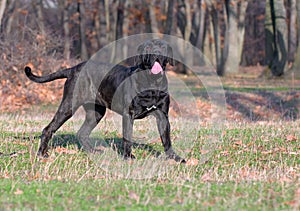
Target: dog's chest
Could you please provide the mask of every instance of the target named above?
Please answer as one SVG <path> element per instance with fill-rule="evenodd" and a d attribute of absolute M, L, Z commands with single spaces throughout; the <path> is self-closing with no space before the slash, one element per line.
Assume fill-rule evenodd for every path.
<path fill-rule="evenodd" d="M 149 115 L 153 112 L 157 110 L 162 110 L 167 106 L 169 97 L 168 93 L 159 91 L 145 91 L 134 98 L 131 106 L 130 107 L 131 112 L 132 112 L 135 119 L 140 119 L 145 117 Z"/>

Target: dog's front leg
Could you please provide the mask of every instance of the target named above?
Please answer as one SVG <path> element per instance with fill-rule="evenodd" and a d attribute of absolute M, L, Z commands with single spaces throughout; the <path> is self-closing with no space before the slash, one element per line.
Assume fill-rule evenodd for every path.
<path fill-rule="evenodd" d="M 177 162 L 185 163 L 186 161 L 175 153 L 173 149 L 171 144 L 170 131 L 170 125 L 168 117 L 168 114 L 163 112 L 159 110 L 158 110 L 154 112 L 154 115 L 156 119 L 157 123 L 157 125 L 160 136 L 164 149 L 165 152 L 167 156 L 167 158 L 172 159 L 173 159 Z"/>
<path fill-rule="evenodd" d="M 131 149 L 133 143 L 132 143 L 133 125 L 133 119 L 131 115 L 129 114 L 123 114 L 122 124 L 123 128 L 123 140 L 124 158 L 126 159 L 130 158 L 131 159 L 135 159 L 135 156 L 132 154 Z"/>

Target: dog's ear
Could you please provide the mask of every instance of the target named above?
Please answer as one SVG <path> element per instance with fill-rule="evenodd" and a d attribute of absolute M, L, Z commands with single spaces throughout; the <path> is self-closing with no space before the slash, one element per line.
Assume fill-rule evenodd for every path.
<path fill-rule="evenodd" d="M 172 66 L 175 66 L 176 64 L 176 62 L 173 57 L 173 51 L 171 46 L 169 44 L 168 47 L 167 53 L 168 55 L 167 54 L 168 59 L 168 63 Z"/>
<path fill-rule="evenodd" d="M 134 56 L 134 65 L 138 65 L 142 63 L 143 59 L 142 60 L 142 55 L 138 55 Z"/>
<path fill-rule="evenodd" d="M 137 65 L 141 64 L 143 61 L 143 53 L 145 45 L 144 43 L 143 43 L 139 45 L 137 49 L 137 54 L 134 58 L 134 64 Z"/>

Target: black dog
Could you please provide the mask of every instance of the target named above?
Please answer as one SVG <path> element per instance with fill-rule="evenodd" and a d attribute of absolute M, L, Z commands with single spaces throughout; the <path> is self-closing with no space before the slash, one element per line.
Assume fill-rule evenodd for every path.
<path fill-rule="evenodd" d="M 84 148 L 91 150 L 92 148 L 89 144 L 89 136 L 92 131 L 105 114 L 106 107 L 122 115 L 124 155 L 125 158 L 134 158 L 131 152 L 133 127 L 133 123 L 134 119 L 141 119 L 149 115 L 155 116 L 162 143 L 166 154 L 168 158 L 174 159 L 178 162 L 185 162 L 185 160 L 178 156 L 172 149 L 170 137 L 170 127 L 168 115 L 170 100 L 165 70 L 167 63 L 174 65 L 172 48 L 165 41 L 154 39 L 141 44 L 138 48 L 138 55 L 135 59 L 136 66 L 128 67 L 103 63 L 97 63 L 93 66 L 85 62 L 71 68 L 62 70 L 49 75 L 40 77 L 32 74 L 30 67 L 25 67 L 25 72 L 28 78 L 33 81 L 39 83 L 43 83 L 63 78 L 67 78 L 64 87 L 64 92 L 61 104 L 53 119 L 47 127 L 45 127 L 42 133 L 38 156 L 47 156 L 48 143 L 52 136 L 73 114 L 82 105 L 86 112 L 86 119 L 77 134 Z"/>

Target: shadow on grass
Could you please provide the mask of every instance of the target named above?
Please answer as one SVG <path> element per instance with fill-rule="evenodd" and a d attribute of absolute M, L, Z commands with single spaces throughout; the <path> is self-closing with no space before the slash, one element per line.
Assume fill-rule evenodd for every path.
<path fill-rule="evenodd" d="M 285 121 L 294 121 L 299 119 L 300 105 L 300 97 L 299 91 L 284 91 L 270 90 L 248 89 L 243 90 L 241 87 L 239 90 L 231 89 L 227 88 L 225 91 L 226 106 L 230 109 L 241 114 L 245 119 L 253 122 L 265 120 L 270 120 L 274 117 L 280 118 Z M 201 98 L 205 100 L 210 101 L 209 94 L 204 90 L 193 91 L 193 95 Z"/>
<path fill-rule="evenodd" d="M 300 102 L 296 92 L 286 92 L 285 96 L 280 96 L 279 93 L 274 92 L 270 91 L 263 91 L 249 92 L 251 96 L 243 94 L 245 93 L 233 92 L 229 92 L 229 90 L 226 94 L 226 101 L 229 106 L 240 113 L 246 118 L 251 121 L 267 120 L 274 115 L 278 116 L 281 119 L 287 121 L 296 121 L 299 117 L 299 108 Z"/>
<path fill-rule="evenodd" d="M 100 152 L 104 150 L 102 149 L 108 148 L 112 149 L 122 156 L 124 155 L 123 139 L 115 137 L 103 139 L 99 138 L 93 138 L 95 137 L 91 138 L 90 137 L 90 142 L 94 147 L 95 145 L 94 149 L 96 152 Z M 79 139 L 75 135 L 69 134 L 58 134 L 60 135 L 55 135 L 49 145 L 52 147 L 66 147 L 72 145 L 73 145 L 79 148 L 77 149 L 82 149 L 82 146 Z M 132 148 L 135 149 L 140 149 L 146 151 L 150 154 L 155 157 L 158 157 L 163 153 L 155 149 L 152 146 L 148 144 L 144 144 L 133 142 Z"/>

